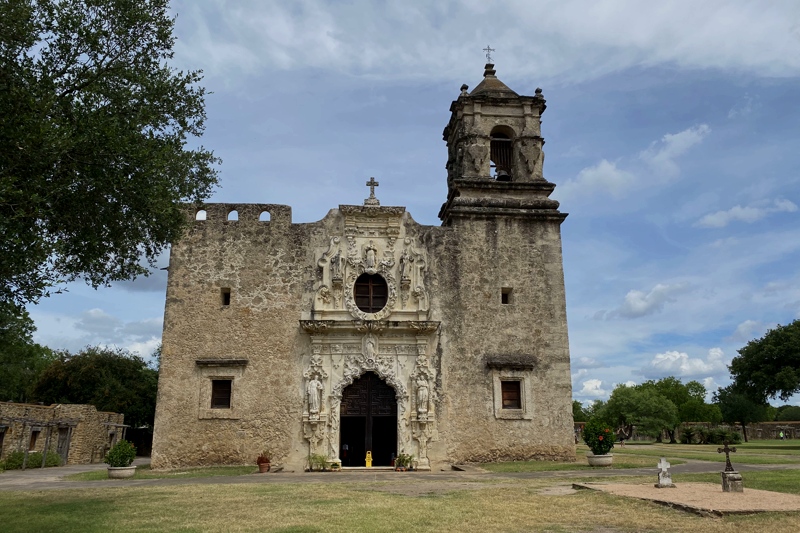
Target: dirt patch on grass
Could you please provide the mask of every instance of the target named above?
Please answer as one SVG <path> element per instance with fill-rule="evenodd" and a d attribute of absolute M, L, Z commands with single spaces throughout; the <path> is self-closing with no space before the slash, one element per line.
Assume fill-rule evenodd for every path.
<path fill-rule="evenodd" d="M 705 483 L 678 483 L 675 488 L 656 488 L 651 484 L 601 483 L 575 483 L 573 487 L 597 490 L 616 495 L 648 500 L 703 515 L 711 515 L 742 514 L 775 511 L 800 511 L 800 496 L 792 494 L 745 488 L 743 493 L 724 493 L 719 484 Z"/>

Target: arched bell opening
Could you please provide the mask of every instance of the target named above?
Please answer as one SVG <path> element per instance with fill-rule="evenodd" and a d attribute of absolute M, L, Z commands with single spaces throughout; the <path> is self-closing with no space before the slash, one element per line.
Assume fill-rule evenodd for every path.
<path fill-rule="evenodd" d="M 374 372 L 366 372 L 343 390 L 339 413 L 340 421 L 339 455 L 343 467 L 364 467 L 367 451 L 371 452 L 373 466 L 390 466 L 392 460 L 397 454 L 397 429 L 398 423 L 396 390 Z"/>
<path fill-rule="evenodd" d="M 491 163 L 490 165 L 493 170 L 493 176 L 496 181 L 504 181 L 508 182 L 512 181 L 513 171 L 513 145 L 514 133 L 512 129 L 506 126 L 497 126 L 492 131 L 490 135 L 490 155 Z"/>

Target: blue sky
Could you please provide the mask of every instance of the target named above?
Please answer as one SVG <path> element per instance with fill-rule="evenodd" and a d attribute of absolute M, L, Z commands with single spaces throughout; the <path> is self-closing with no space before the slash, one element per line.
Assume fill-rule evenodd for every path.
<path fill-rule="evenodd" d="M 672 376 L 704 382 L 711 391 L 730 382 L 726 366 L 741 346 L 775 326 L 800 318 L 800 126 L 800 3 L 793 1 L 673 1 L 660 4 L 636 1 L 470 1 L 296 2 L 184 0 L 172 2 L 177 17 L 174 67 L 204 70 L 207 90 L 207 132 L 200 142 L 222 158 L 220 186 L 210 201 L 291 204 L 295 223 L 318 220 L 339 204 L 359 204 L 369 192 L 363 183 L 372 175 L 381 183 L 377 193 L 383 205 L 405 205 L 420 224 L 439 224 L 436 214 L 446 195 L 446 150 L 441 135 L 462 82 L 474 87 L 481 81 L 486 44 L 491 44 L 498 77 L 518 93 L 531 94 L 540 86 L 548 103 L 541 128 L 546 141 L 545 177 L 558 186 L 553 196 L 570 215 L 562 227 L 574 398 L 584 401 L 607 398 L 615 385 Z M 35 339 L 54 348 L 76 350 L 88 344 L 113 344 L 149 355 L 160 340 L 166 280 L 163 270 L 149 277 L 96 291 L 79 283 L 29 309 L 38 327 Z"/>

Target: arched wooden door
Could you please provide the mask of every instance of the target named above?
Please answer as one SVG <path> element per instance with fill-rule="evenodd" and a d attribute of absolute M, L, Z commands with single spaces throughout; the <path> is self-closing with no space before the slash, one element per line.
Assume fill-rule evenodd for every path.
<path fill-rule="evenodd" d="M 340 457 L 344 466 L 365 466 L 366 451 L 372 451 L 373 466 L 389 466 L 393 457 L 397 451 L 397 402 L 394 389 L 374 373 L 368 371 L 343 391 L 340 409 Z"/>

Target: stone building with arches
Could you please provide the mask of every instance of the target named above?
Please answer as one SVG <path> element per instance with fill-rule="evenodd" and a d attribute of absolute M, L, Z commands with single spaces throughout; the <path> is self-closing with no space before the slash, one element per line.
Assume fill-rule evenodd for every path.
<path fill-rule="evenodd" d="M 290 207 L 270 204 L 208 204 L 191 208 L 192 226 L 171 251 L 152 460 L 153 469 L 214 464 L 252 464 L 260 451 L 269 450 L 274 462 L 292 470 L 302 470 L 312 453 L 351 467 L 363 466 L 369 450 L 375 466 L 390 465 L 395 454 L 412 454 L 420 469 L 440 468 L 454 463 L 525 459 L 574 460 L 570 372 L 560 228 L 566 216 L 549 196 L 556 186 L 543 178 L 541 116 L 547 106 L 539 88 L 532 97 L 517 94 L 497 78 L 492 64 L 487 64 L 482 82 L 471 92 L 463 85 L 446 128 L 448 196 L 439 213 L 441 226 L 418 225 L 404 207 L 380 205 L 372 178 L 369 197 L 360 205 L 341 205 L 316 223 L 292 224 Z"/>

